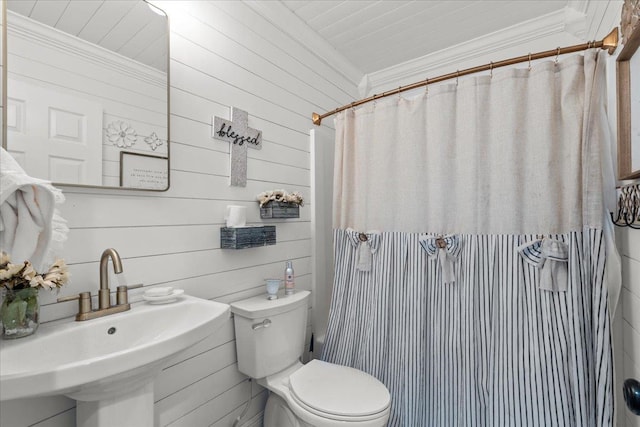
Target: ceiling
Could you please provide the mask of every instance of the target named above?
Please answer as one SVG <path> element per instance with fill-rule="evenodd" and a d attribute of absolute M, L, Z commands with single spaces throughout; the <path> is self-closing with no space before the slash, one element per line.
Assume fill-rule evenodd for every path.
<path fill-rule="evenodd" d="M 166 17 L 153 12 L 147 3 L 141 0 L 7 0 L 7 9 L 14 12 L 122 55 L 165 72 L 167 63 L 168 29 Z"/>
<path fill-rule="evenodd" d="M 564 8 L 569 2 L 565 0 L 497 0 L 378 0 L 281 0 L 284 5 L 309 27 L 352 63 L 362 74 L 369 74 L 446 48 L 520 23 Z"/>
<path fill-rule="evenodd" d="M 567 10 L 582 16 L 598 16 L 613 0 L 278 0 L 245 0 L 266 17 L 279 20 L 283 30 L 300 37 L 299 29 L 311 33 L 342 58 L 351 80 L 358 82 L 362 76 L 369 75 L 490 34 L 516 27 L 528 21 Z M 159 46 L 166 47 L 166 21 L 150 11 L 149 6 L 141 0 L 7 0 L 7 8 L 11 10 L 161 70 L 166 69 L 167 57 L 158 57 Z"/>

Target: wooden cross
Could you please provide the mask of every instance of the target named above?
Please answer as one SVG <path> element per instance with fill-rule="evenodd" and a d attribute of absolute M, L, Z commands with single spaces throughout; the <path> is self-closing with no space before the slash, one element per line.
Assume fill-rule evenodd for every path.
<path fill-rule="evenodd" d="M 231 143 L 230 156 L 230 186 L 234 186 L 245 187 L 247 178 L 247 147 L 258 149 L 262 149 L 262 132 L 258 130 L 248 127 L 248 112 L 232 106 L 230 121 L 214 116 L 213 121 L 212 136 L 213 138 Z"/>

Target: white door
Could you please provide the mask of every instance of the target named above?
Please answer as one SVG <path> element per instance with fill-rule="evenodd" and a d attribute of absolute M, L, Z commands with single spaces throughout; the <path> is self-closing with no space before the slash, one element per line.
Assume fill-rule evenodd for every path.
<path fill-rule="evenodd" d="M 29 175 L 58 183 L 102 185 L 102 107 L 99 103 L 15 79 L 9 79 L 7 97 L 7 128 L 8 150 L 16 159 Z"/>

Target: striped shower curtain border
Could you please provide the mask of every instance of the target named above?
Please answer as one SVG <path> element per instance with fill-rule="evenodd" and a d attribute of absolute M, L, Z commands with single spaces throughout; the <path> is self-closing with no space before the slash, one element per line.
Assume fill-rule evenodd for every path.
<path fill-rule="evenodd" d="M 567 292 L 550 292 L 538 288 L 540 277 L 538 269 L 523 260 L 515 248 L 537 237 L 530 235 L 460 235 L 462 250 L 454 265 L 456 282 L 443 285 L 439 262 L 427 256 L 420 246 L 418 233 L 390 232 L 382 234 L 380 248 L 374 255 L 370 273 L 357 270 L 357 250 L 349 241 L 345 230 L 334 230 L 335 276 L 334 293 L 323 360 L 354 367 L 376 376 L 391 390 L 392 410 L 388 426 L 416 427 L 421 426 L 553 426 L 564 427 L 611 426 L 613 418 L 612 384 L 613 376 L 607 291 L 603 278 L 605 262 L 602 230 L 591 229 L 549 236 L 569 244 Z"/>

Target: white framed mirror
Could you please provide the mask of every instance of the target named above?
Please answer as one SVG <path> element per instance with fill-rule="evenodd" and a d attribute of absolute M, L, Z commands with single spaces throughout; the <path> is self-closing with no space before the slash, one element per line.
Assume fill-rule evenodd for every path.
<path fill-rule="evenodd" d="M 146 0 L 8 0 L 4 2 L 6 9 L 6 76 L 4 138 L 5 148 L 31 176 L 49 180 L 58 185 L 137 189 L 164 191 L 169 188 L 169 29 L 167 14 Z M 120 158 L 144 158 L 135 155 L 143 155 L 147 162 L 129 162 L 124 169 Z"/>

